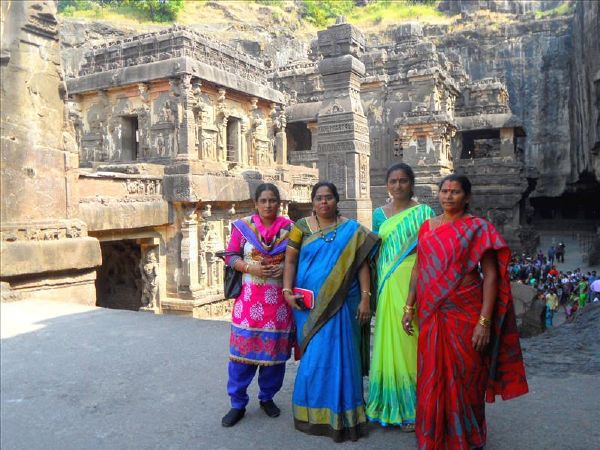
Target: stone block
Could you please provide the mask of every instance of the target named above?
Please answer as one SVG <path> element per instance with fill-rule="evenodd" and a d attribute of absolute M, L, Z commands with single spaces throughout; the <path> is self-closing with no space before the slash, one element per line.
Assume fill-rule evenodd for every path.
<path fill-rule="evenodd" d="M 2 242 L 0 252 L 0 277 L 4 279 L 18 276 L 39 274 L 53 272 L 75 271 L 87 269 L 101 265 L 101 254 L 98 240 L 90 237 L 42 241 L 28 241 Z"/>
<path fill-rule="evenodd" d="M 80 217 L 87 223 L 89 231 L 96 231 L 140 228 L 164 225 L 169 223 L 169 206 L 167 202 L 161 199 L 157 200 L 119 201 L 116 198 L 114 201 L 100 202 L 85 202 L 80 204 Z"/>

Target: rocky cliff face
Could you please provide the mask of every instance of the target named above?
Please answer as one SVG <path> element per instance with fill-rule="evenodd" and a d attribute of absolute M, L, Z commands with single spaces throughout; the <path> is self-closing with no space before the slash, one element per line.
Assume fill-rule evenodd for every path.
<path fill-rule="evenodd" d="M 443 0 L 439 6 L 440 10 L 453 14 L 472 13 L 483 9 L 495 12 L 517 14 L 523 14 L 538 10 L 547 10 L 555 7 L 562 3 L 562 0 L 529 0 L 525 1 L 519 0 Z"/>
<path fill-rule="evenodd" d="M 511 109 L 523 122 L 527 135 L 524 152 L 529 177 L 537 178 L 536 195 L 557 196 L 564 191 L 566 184 L 577 180 L 579 174 L 576 168 L 572 167 L 571 158 L 572 148 L 570 134 L 569 107 L 571 96 L 570 78 L 571 72 L 571 17 L 561 17 L 543 20 L 511 21 L 495 28 L 479 26 L 448 33 L 439 37 L 439 47 L 460 53 L 465 64 L 465 69 L 472 79 L 496 76 L 504 80 L 508 89 Z"/>
<path fill-rule="evenodd" d="M 572 152 L 571 157 L 573 169 L 579 173 L 588 172 L 595 175 L 596 180 L 600 180 L 600 10 L 600 4 L 596 2 L 578 2 L 573 21 L 573 27 L 571 77 L 571 91 L 570 116 Z"/>
<path fill-rule="evenodd" d="M 528 177 L 538 179 L 532 196 L 560 196 L 583 176 L 593 175 L 600 180 L 600 136 L 598 118 L 600 107 L 600 19 L 598 2 L 577 2 L 574 16 L 570 15 L 538 19 L 530 12 L 535 9 L 546 10 L 560 3 L 548 1 L 533 2 L 481 0 L 465 2 L 442 2 L 439 8 L 464 15 L 460 21 L 465 25 L 453 27 L 456 31 L 441 33 L 439 27 L 432 27 L 430 32 L 437 34 L 438 47 L 459 52 L 465 63 L 465 69 L 472 79 L 496 76 L 505 80 L 509 93 L 511 110 L 522 119 L 527 133 L 524 151 Z M 474 24 L 475 13 L 482 9 L 518 15 L 507 15 L 502 22 Z"/>

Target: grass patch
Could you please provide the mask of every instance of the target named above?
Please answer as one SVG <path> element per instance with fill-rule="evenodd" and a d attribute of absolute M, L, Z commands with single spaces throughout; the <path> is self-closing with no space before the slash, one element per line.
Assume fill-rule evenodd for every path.
<path fill-rule="evenodd" d="M 369 3 L 365 8 L 356 8 L 348 17 L 349 22 L 359 27 L 363 27 L 389 25 L 399 22 L 411 20 L 417 20 L 430 23 L 439 23 L 448 21 L 448 16 L 437 10 L 437 2 L 430 2 L 424 3 L 416 1 L 404 0 L 381 0 L 373 3 Z"/>
<path fill-rule="evenodd" d="M 539 10 L 535 11 L 535 17 L 538 19 L 567 15 L 573 14 L 575 5 L 570 1 L 564 1 L 554 8 L 547 10 L 543 11 Z"/>

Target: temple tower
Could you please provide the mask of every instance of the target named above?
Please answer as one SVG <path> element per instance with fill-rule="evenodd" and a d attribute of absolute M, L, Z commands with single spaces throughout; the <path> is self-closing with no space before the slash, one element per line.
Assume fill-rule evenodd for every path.
<path fill-rule="evenodd" d="M 369 141 L 369 130 L 360 99 L 360 85 L 365 73 L 365 65 L 358 59 L 365 49 L 365 37 L 357 28 L 338 18 L 338 23 L 318 33 L 319 54 L 323 57 L 319 64 L 319 70 L 323 78 L 324 90 L 324 98 L 320 106 L 318 118 L 318 166 L 320 178 L 331 181 L 338 187 L 340 195 L 339 209 L 342 214 L 358 220 L 366 226 L 370 226 L 372 209 L 370 196 L 369 163 L 370 152 Z"/>

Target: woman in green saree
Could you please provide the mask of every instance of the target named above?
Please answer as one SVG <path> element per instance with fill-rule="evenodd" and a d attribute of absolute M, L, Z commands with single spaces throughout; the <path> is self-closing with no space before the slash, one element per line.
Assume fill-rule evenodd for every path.
<path fill-rule="evenodd" d="M 394 425 L 399 426 L 405 431 L 414 431 L 416 404 L 417 332 L 409 337 L 402 329 L 401 320 L 408 293 L 411 272 L 416 259 L 416 248 L 418 231 L 422 223 L 436 215 L 428 205 L 419 204 L 413 200 L 414 174 L 410 165 L 399 163 L 391 166 L 386 173 L 386 184 L 391 197 L 391 202 L 384 206 L 376 209 L 373 214 L 373 231 L 379 234 L 382 242 L 377 261 L 377 306 L 372 359 L 369 378 L 369 399 L 367 404 L 366 415 L 370 421 L 377 422 L 384 426 Z"/>

